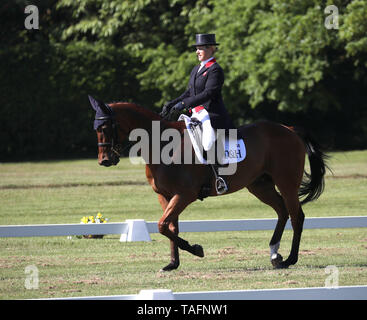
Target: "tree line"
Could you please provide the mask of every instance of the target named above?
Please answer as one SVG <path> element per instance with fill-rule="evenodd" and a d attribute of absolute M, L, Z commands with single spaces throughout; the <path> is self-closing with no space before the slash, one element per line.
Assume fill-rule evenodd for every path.
<path fill-rule="evenodd" d="M 94 114 L 88 103 L 88 93 L 104 101 L 132 101 L 159 112 L 163 103 L 176 97 L 185 90 L 191 69 L 198 62 L 192 46 L 196 33 L 215 33 L 219 44 L 216 56 L 225 72 L 224 101 L 237 126 L 264 118 L 290 125 L 300 125 L 307 129 L 329 149 L 359 149 L 367 147 L 367 110 L 366 106 L 367 78 L 367 2 L 363 0 L 163 0 L 78 0 L 41 1 L 15 0 L 4 0 L 0 6 L 2 28 L 0 28 L 0 107 L 1 113 L 0 160 L 42 159 L 46 158 L 96 155 L 96 137 L 92 126 Z M 27 28 L 24 21 L 31 14 L 24 11 L 29 4 L 38 8 L 38 29 Z M 325 10 L 332 5 L 337 11 Z"/>

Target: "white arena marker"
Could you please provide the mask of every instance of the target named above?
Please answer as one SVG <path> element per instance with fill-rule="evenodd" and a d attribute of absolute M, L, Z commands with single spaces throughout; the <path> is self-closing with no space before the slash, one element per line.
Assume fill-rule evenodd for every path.
<path fill-rule="evenodd" d="M 127 218 L 126 223 L 128 223 L 127 233 L 125 233 L 121 234 L 120 241 L 123 242 L 144 241 L 151 241 L 151 240 L 147 227 L 145 220 L 141 219 L 128 219 Z"/>
<path fill-rule="evenodd" d="M 174 300 L 174 296 L 171 290 L 167 289 L 155 289 L 153 290 L 141 290 L 138 295 L 137 294 L 136 300 Z"/>

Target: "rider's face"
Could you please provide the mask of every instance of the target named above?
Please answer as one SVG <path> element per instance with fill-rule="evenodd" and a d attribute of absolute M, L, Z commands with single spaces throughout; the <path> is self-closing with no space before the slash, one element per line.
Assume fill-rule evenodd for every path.
<path fill-rule="evenodd" d="M 196 48 L 196 52 L 199 61 L 204 61 L 212 57 L 214 53 L 214 47 L 212 46 L 197 46 Z"/>

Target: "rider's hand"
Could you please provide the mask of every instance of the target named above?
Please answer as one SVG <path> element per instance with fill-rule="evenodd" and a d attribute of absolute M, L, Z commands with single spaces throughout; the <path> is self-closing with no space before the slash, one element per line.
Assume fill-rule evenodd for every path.
<path fill-rule="evenodd" d="M 184 102 L 181 101 L 177 103 L 171 108 L 170 113 L 175 113 L 180 111 L 184 109 L 185 107 L 185 106 Z"/>
<path fill-rule="evenodd" d="M 164 118 L 166 118 L 168 116 L 173 105 L 172 103 L 168 102 L 162 107 L 161 113 L 160 111 L 160 116 Z"/>
<path fill-rule="evenodd" d="M 162 112 L 161 110 L 160 115 L 163 119 L 164 118 L 169 114 L 170 108 L 168 106 L 164 105 L 162 108 Z"/>

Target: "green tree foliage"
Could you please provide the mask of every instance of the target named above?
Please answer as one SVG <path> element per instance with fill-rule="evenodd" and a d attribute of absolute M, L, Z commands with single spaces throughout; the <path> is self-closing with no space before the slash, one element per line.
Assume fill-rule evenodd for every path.
<path fill-rule="evenodd" d="M 337 78 L 342 76 L 337 69 L 339 64 L 361 66 L 350 70 L 350 77 L 359 81 L 365 79 L 365 74 L 367 39 L 366 13 L 367 3 L 363 1 L 350 1 L 288 0 L 231 0 L 210 1 L 205 9 L 197 10 L 191 17 L 189 30 L 191 34 L 196 31 L 215 32 L 221 44 L 218 55 L 221 63 L 226 68 L 227 104 L 231 107 L 231 100 L 240 94 L 242 104 L 248 103 L 253 109 L 264 102 L 275 102 L 279 109 L 295 112 L 304 111 L 312 107 L 324 110 L 341 106 L 326 84 L 330 75 Z M 330 4 L 335 4 L 339 9 L 340 30 L 329 30 L 323 25 L 327 15 L 323 10 Z M 235 102 L 234 109 L 239 108 Z"/>
<path fill-rule="evenodd" d="M 122 48 L 134 59 L 140 63 L 134 70 L 142 91 L 156 91 L 165 98 L 173 95 L 183 88 L 182 83 L 196 59 L 192 59 L 187 63 L 187 39 L 184 26 L 189 22 L 189 14 L 195 7 L 197 1 L 183 0 L 149 0 L 127 1 L 123 0 L 107 1 L 100 1 L 82 0 L 77 2 L 68 0 L 61 0 L 58 4 L 58 8 L 67 9 L 73 13 L 74 23 L 64 30 L 61 38 L 66 41 L 80 41 L 80 39 L 87 39 L 92 42 L 111 43 L 117 48 Z M 125 66 L 127 70 L 132 68 L 131 63 Z M 165 100 L 159 99 L 160 104 Z"/>
<path fill-rule="evenodd" d="M 24 25 L 24 8 L 30 1 L 18 1 L 15 5 L 2 8 L 6 13 L 4 26 L 9 30 L 2 30 L 2 43 L 0 54 L 1 104 L 3 124 L 1 138 L 3 142 L 0 147 L 1 158 L 22 159 L 30 156 L 38 158 L 96 153 L 95 136 L 92 127 L 93 112 L 88 104 L 87 94 L 92 93 L 107 100 L 114 100 L 125 97 L 140 97 L 144 100 L 142 95 L 139 96 L 139 85 L 135 77 L 136 71 L 135 66 L 139 64 L 125 49 L 101 40 L 82 37 L 72 41 L 64 40 L 64 31 L 70 24 L 71 11 L 56 7 L 54 1 L 34 1 L 39 10 L 40 30 L 25 30 Z"/>
<path fill-rule="evenodd" d="M 367 112 L 365 96 L 367 84 L 367 2 L 363 0 L 153 0 L 42 0 L 5 0 L 0 6 L 2 20 L 0 54 L 0 104 L 2 119 L 0 153 L 2 158 L 21 159 L 25 156 L 45 157 L 95 153 L 95 135 L 92 129 L 93 113 L 88 104 L 87 93 L 106 101 L 119 100 L 133 101 L 157 110 L 166 101 L 176 97 L 185 90 L 190 71 L 197 62 L 196 56 L 191 46 L 194 42 L 196 33 L 215 32 L 220 45 L 217 57 L 225 72 L 224 100 L 237 125 L 264 117 L 291 124 L 299 124 L 308 128 L 334 148 L 361 148 L 367 146 Z M 39 30 L 26 30 L 24 26 L 24 7 L 31 3 L 39 8 Z M 338 29 L 325 28 L 325 20 L 330 14 L 324 8 L 334 4 L 339 10 Z"/>
<path fill-rule="evenodd" d="M 258 117 L 267 116 L 272 119 L 286 122 L 292 121 L 313 129 L 331 146 L 362 146 L 361 142 L 367 134 L 366 102 L 363 95 L 366 90 L 367 38 L 367 1 L 273 0 L 213 0 L 211 1 L 198 1 L 189 15 L 189 23 L 184 27 L 188 46 L 193 40 L 193 34 L 200 32 L 215 32 L 220 45 L 217 55 L 225 71 L 226 79 L 224 91 L 225 102 L 238 124 Z M 188 56 L 194 56 L 186 48 L 178 55 L 174 46 L 165 43 L 157 47 L 145 50 L 142 54 L 149 63 L 149 68 L 140 75 L 142 83 L 161 88 L 163 101 L 172 97 L 172 89 L 176 90 L 176 96 L 183 91 L 187 81 L 188 72 L 194 63 Z M 338 17 L 339 29 L 326 29 L 325 22 L 331 12 L 324 11 L 330 4 L 338 7 Z"/>

